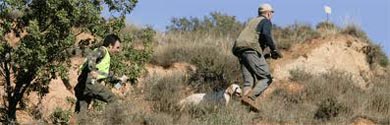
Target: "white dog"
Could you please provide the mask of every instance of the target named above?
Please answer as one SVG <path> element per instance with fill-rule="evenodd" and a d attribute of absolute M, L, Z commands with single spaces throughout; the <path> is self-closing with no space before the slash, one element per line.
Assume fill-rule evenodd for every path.
<path fill-rule="evenodd" d="M 179 102 L 179 104 L 181 107 L 182 110 L 186 105 L 197 105 L 204 102 L 205 103 L 213 103 L 222 104 L 226 106 L 229 102 L 232 95 L 242 96 L 241 95 L 242 91 L 239 85 L 235 84 L 231 84 L 225 91 L 216 92 L 212 93 L 196 93 L 189 96 Z"/>

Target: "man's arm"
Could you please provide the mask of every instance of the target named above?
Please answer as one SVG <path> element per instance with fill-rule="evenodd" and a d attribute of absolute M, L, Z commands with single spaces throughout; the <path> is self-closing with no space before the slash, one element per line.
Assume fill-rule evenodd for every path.
<path fill-rule="evenodd" d="M 260 32 L 260 37 L 262 41 L 263 42 L 272 50 L 270 51 L 277 50 L 274 42 L 275 42 L 272 36 L 272 24 L 270 20 L 266 19 L 265 19 L 260 22 L 260 26 L 257 28 L 261 28 L 257 30 L 261 31 Z"/>
<path fill-rule="evenodd" d="M 282 54 L 278 51 L 276 47 L 275 42 L 272 36 L 272 24 L 270 20 L 266 19 L 265 19 L 261 21 L 258 27 L 258 31 L 260 32 L 260 37 L 259 42 L 265 42 L 260 45 L 262 45 L 264 44 L 270 48 L 271 52 L 271 56 L 273 59 L 282 58 Z M 265 48 L 264 46 L 263 50 Z"/>

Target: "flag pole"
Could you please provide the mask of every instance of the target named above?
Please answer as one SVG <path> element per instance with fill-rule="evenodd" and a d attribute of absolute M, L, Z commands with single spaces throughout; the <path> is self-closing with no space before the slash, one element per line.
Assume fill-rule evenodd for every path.
<path fill-rule="evenodd" d="M 325 14 L 327 15 L 327 21 L 329 24 L 329 14 Z"/>

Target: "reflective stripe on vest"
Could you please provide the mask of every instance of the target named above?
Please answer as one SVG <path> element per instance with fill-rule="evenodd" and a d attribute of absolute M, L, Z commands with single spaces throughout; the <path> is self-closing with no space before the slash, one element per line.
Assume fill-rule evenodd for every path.
<path fill-rule="evenodd" d="M 101 60 L 96 66 L 96 67 L 98 70 L 99 75 L 98 75 L 97 79 L 103 79 L 108 77 L 110 65 L 110 56 L 108 51 L 106 47 L 102 47 L 105 49 L 105 55 Z M 93 51 L 97 51 L 98 48 L 97 48 Z"/>

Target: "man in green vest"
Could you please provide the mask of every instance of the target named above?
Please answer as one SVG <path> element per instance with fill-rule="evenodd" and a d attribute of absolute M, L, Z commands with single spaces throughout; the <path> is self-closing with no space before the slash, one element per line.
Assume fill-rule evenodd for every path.
<path fill-rule="evenodd" d="M 270 4 L 262 4 L 258 10 L 258 16 L 250 20 L 242 31 L 239 36 L 236 40 L 233 47 L 233 54 L 238 57 L 239 61 L 240 61 L 244 82 L 242 101 L 244 104 L 248 105 L 255 111 L 260 111 L 255 102 L 255 99 L 272 83 L 272 79 L 269 66 L 266 61 L 263 52 L 265 48 L 269 47 L 272 59 L 277 59 L 282 57 L 281 53 L 277 50 L 274 39 L 271 34 L 272 26 L 271 19 L 274 13 L 274 11 Z"/>
<path fill-rule="evenodd" d="M 110 89 L 101 84 L 102 80 L 108 79 L 108 81 L 119 80 L 111 74 L 109 72 L 111 55 L 120 52 L 120 40 L 118 36 L 112 34 L 107 36 L 106 36 L 103 42 L 103 46 L 97 48 L 88 55 L 86 60 L 80 69 L 81 73 L 78 78 L 78 82 L 74 89 L 77 100 L 76 105 L 76 110 L 75 108 L 76 113 L 85 113 L 87 109 L 89 104 L 93 99 L 97 99 L 108 103 L 112 103 L 118 100 L 116 96 L 112 93 Z M 125 78 L 120 81 L 125 82 Z"/>

